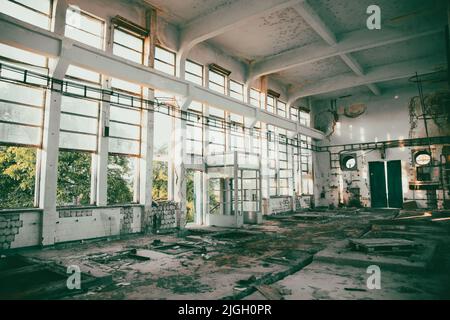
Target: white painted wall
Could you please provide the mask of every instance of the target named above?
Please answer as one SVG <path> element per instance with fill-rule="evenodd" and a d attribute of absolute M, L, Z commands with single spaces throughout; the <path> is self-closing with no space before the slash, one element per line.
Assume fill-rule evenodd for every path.
<path fill-rule="evenodd" d="M 337 108 L 339 116 L 339 120 L 334 132 L 328 139 L 323 140 L 320 144 L 333 146 L 346 144 L 408 139 L 410 134 L 409 103 L 412 97 L 417 96 L 418 92 L 415 86 L 411 86 L 385 92 L 380 96 L 367 95 L 351 97 L 337 101 Z M 363 151 L 357 152 L 358 158 L 358 171 L 330 171 L 329 153 L 316 153 L 314 157 L 315 173 L 315 202 L 316 206 L 338 205 L 342 200 L 347 203 L 349 194 L 346 190 L 351 187 L 359 186 L 361 193 L 361 201 L 364 206 L 370 206 L 370 183 L 368 171 L 368 162 L 398 160 L 402 160 L 402 181 L 404 201 L 416 200 L 419 207 L 426 207 L 426 191 L 409 191 L 409 181 L 414 180 L 413 169 L 412 148 L 402 148 L 386 149 L 386 158 L 382 159 L 380 151 Z M 364 103 L 367 107 L 366 112 L 357 118 L 346 117 L 343 113 L 343 108 L 354 103 Z M 313 106 L 313 114 L 319 114 L 322 110 L 330 108 L 330 101 L 314 101 Z M 419 120 L 417 128 L 413 132 L 413 137 L 425 137 L 423 122 Z M 441 136 L 442 132 L 429 120 L 430 136 Z M 441 88 L 441 85 L 429 89 L 425 93 Z M 440 154 L 439 146 L 436 154 Z M 438 191 L 438 197 L 442 193 Z"/>

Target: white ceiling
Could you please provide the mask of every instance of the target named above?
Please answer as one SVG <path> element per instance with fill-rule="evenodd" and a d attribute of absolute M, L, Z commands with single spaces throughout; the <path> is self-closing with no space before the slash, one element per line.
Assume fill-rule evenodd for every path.
<path fill-rule="evenodd" d="M 418 27 L 442 28 L 442 32 L 398 43 L 351 53 L 350 57 L 365 70 L 375 67 L 430 56 L 445 58 L 445 48 L 444 27 L 447 23 L 447 5 L 445 0 L 377 0 L 376 4 L 380 6 L 382 11 L 382 28 L 396 31 L 407 30 L 413 34 Z M 311 44 L 326 44 L 318 34 L 302 17 L 294 7 L 289 7 L 251 19 L 244 24 L 222 33 L 206 41 L 237 59 L 245 62 L 260 61 L 284 52 Z M 307 0 L 307 2 L 323 23 L 333 34 L 339 42 L 343 34 L 353 31 L 366 29 L 366 10 L 369 5 L 374 4 L 374 0 Z M 339 56 L 336 56 L 269 75 L 292 90 L 317 81 L 335 76 L 353 72 Z M 225 10 L 232 3 L 246 0 L 144 0 L 157 8 L 164 17 L 181 28 L 188 22 L 220 9 Z M 398 81 L 382 84 L 380 88 L 384 90 L 389 87 L 399 85 Z M 358 89 L 370 92 L 366 87 Z"/>

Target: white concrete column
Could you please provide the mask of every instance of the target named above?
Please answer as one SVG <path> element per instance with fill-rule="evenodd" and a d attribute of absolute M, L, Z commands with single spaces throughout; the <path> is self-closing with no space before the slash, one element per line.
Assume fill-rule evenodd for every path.
<path fill-rule="evenodd" d="M 100 104 L 100 114 L 98 124 L 97 153 L 93 154 L 92 159 L 92 174 L 91 197 L 91 202 L 99 206 L 107 206 L 107 172 L 109 152 L 109 130 L 110 108 L 110 95 L 104 93 L 101 100 L 103 100 Z M 108 78 L 103 81 L 102 87 L 107 90 L 110 89 L 110 81 Z"/>
<path fill-rule="evenodd" d="M 203 224 L 209 225 L 209 183 L 206 163 L 206 159 L 209 153 L 209 125 L 203 125 L 203 160 L 205 164 L 205 170 L 202 174 L 202 185 L 203 183 L 202 195 L 203 209 L 202 207 L 203 220 Z M 203 116 L 208 118 L 209 114 L 209 109 L 207 106 L 203 106 Z"/>
<path fill-rule="evenodd" d="M 180 78 L 181 79 L 185 79 L 185 75 L 186 61 L 188 53 L 188 50 L 186 49 L 182 49 L 177 53 L 176 62 L 176 76 Z"/>
<path fill-rule="evenodd" d="M 56 0 L 53 10 L 53 15 L 54 17 L 53 22 L 53 26 L 52 30 L 57 34 L 63 37 L 65 33 L 66 17 L 67 10 L 69 7 L 67 0 Z"/>
<path fill-rule="evenodd" d="M 143 207 L 141 230 L 144 231 L 150 230 L 151 221 L 150 221 L 152 205 L 153 170 L 154 133 L 154 112 L 152 106 L 145 106 L 142 111 L 141 122 L 141 155 L 139 161 L 140 186 L 139 188 L 140 194 L 139 199 L 140 203 Z M 148 100 L 154 100 L 154 91 L 150 88 L 148 91 Z"/>
<path fill-rule="evenodd" d="M 168 153 L 168 185 L 167 189 L 168 195 L 168 200 L 173 201 L 174 201 L 174 148 L 173 133 L 170 140 L 169 138 Z M 175 119 L 171 117 L 171 124 L 172 130 L 171 129 L 172 133 L 175 127 Z"/>
<path fill-rule="evenodd" d="M 61 104 L 62 93 L 57 91 L 52 91 L 48 93 L 44 114 L 43 139 L 42 149 L 40 152 L 40 160 L 41 160 L 39 208 L 43 209 L 41 241 L 41 245 L 45 246 L 55 244 L 56 221 L 58 216 L 56 208 L 57 183 L 58 169 L 59 138 L 60 128 Z M 50 68 L 52 76 L 56 79 L 63 79 L 67 71 L 69 62 L 61 57 L 54 61 L 54 66 Z M 62 84 L 55 80 L 52 84 L 53 89 L 58 90 L 62 90 Z"/>
<path fill-rule="evenodd" d="M 266 199 L 269 199 L 269 193 L 270 195 L 269 186 L 270 188 L 269 179 L 269 160 L 268 147 L 267 126 L 265 123 L 261 123 L 261 130 L 262 134 L 261 143 L 261 152 L 262 166 L 261 170 L 262 182 L 262 197 Z"/>
<path fill-rule="evenodd" d="M 173 194 L 175 202 L 179 203 L 180 209 L 180 214 L 177 220 L 177 224 L 180 228 L 184 228 L 186 221 L 186 195 L 186 179 L 185 158 L 186 130 L 186 121 L 181 119 L 175 118 L 175 130 L 172 131 L 172 139 L 175 143 L 174 148 L 174 166 L 173 171 L 174 175 L 173 184 L 174 190 Z"/>

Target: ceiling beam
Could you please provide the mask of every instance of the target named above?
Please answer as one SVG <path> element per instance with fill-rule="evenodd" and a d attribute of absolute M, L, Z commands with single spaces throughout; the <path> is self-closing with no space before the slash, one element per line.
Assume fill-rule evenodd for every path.
<path fill-rule="evenodd" d="M 424 28 L 419 26 L 417 29 L 408 31 L 396 30 L 392 28 L 385 27 L 375 33 L 367 28 L 347 33 L 342 35 L 339 42 L 335 45 L 331 46 L 321 41 L 312 44 L 289 50 L 285 52 L 264 59 L 251 65 L 248 80 L 246 81 L 251 82 L 262 76 L 286 70 L 292 68 L 341 55 L 401 42 L 442 32 L 442 28 Z"/>
<path fill-rule="evenodd" d="M 335 34 L 330 30 L 319 16 L 309 4 L 306 0 L 304 2 L 296 4 L 294 8 L 310 26 L 323 40 L 331 46 L 335 46 L 337 44 L 337 40 Z M 357 75 L 362 76 L 364 75 L 364 71 L 361 65 L 352 57 L 348 54 L 343 54 L 338 55 L 350 69 Z M 374 92 L 379 92 L 373 83 L 369 89 Z"/>
<path fill-rule="evenodd" d="M 296 93 L 290 95 L 289 102 L 291 105 L 300 98 L 332 92 L 340 90 L 382 82 L 399 79 L 409 78 L 417 73 L 419 74 L 423 74 L 444 69 L 446 68 L 446 62 L 439 56 L 434 57 L 430 57 L 414 60 L 405 61 L 398 63 L 391 64 L 375 67 L 367 70 L 367 72 L 363 77 L 348 73 L 329 78 L 324 79 L 313 84 L 305 86 Z"/>
<path fill-rule="evenodd" d="M 188 51 L 194 46 L 199 43 L 217 36 L 242 25 L 246 23 L 250 20 L 286 8 L 305 0 L 239 0 L 220 7 L 210 13 L 197 17 L 183 26 L 180 32 L 180 40 L 179 51 Z"/>

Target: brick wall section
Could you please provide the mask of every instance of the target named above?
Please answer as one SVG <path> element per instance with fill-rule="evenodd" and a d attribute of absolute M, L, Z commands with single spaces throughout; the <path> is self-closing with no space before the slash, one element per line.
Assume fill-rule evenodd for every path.
<path fill-rule="evenodd" d="M 129 234 L 133 232 L 132 228 L 133 218 L 133 207 L 122 207 L 121 210 L 120 215 L 121 219 L 120 224 L 120 234 Z"/>
<path fill-rule="evenodd" d="M 79 209 L 77 210 L 63 210 L 59 211 L 59 218 L 64 218 L 79 217 L 83 217 L 92 216 L 93 214 L 93 210 L 91 209 Z"/>
<path fill-rule="evenodd" d="M 23 225 L 23 221 L 20 220 L 20 214 L 19 213 L 15 214 L 4 214 L 0 215 L 0 250 L 10 249 L 11 244 L 14 240 L 16 235 L 19 234 L 19 230 Z"/>
<path fill-rule="evenodd" d="M 173 229 L 177 227 L 177 221 L 176 217 L 180 214 L 180 206 L 178 203 L 171 201 L 166 201 L 162 202 L 158 202 L 158 207 L 152 207 L 153 229 L 154 231 L 161 230 Z"/>

